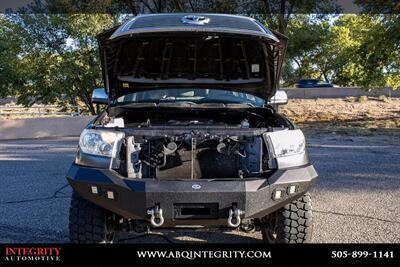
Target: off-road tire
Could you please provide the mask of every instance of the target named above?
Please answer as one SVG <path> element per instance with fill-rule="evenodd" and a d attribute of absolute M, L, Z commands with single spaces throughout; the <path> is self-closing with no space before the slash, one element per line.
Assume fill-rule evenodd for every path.
<path fill-rule="evenodd" d="M 276 212 L 268 216 L 264 219 L 264 223 L 261 229 L 264 242 L 269 243 L 307 243 L 311 241 L 312 233 L 312 203 L 310 194 L 308 192 L 300 198 L 286 205 Z M 275 233 L 271 239 L 271 232 Z M 268 223 L 273 221 L 276 223 Z"/>
<path fill-rule="evenodd" d="M 107 211 L 104 209 L 84 199 L 74 192 L 71 199 L 69 219 L 69 238 L 72 243 L 111 243 L 114 241 L 115 233 L 110 236 L 110 232 L 107 228 Z"/>

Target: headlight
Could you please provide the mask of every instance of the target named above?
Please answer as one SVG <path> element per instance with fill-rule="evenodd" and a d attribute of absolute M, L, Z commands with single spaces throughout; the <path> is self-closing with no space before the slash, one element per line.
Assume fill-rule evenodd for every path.
<path fill-rule="evenodd" d="M 84 153 L 95 155 L 110 157 L 115 157 L 117 152 L 117 145 L 120 140 L 124 137 L 124 133 L 120 132 L 104 130 L 85 129 L 82 133 L 80 137 L 79 144 L 80 150 Z"/>
<path fill-rule="evenodd" d="M 285 130 L 267 133 L 265 135 L 269 153 L 270 159 L 276 159 L 278 169 L 291 167 L 304 165 L 308 163 L 308 158 L 306 152 L 305 146 L 306 144 L 304 135 L 301 130 L 297 129 L 298 130 Z"/>

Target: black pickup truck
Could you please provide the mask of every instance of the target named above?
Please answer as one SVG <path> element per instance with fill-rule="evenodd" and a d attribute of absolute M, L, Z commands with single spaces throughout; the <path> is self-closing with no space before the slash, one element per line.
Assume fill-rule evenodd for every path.
<path fill-rule="evenodd" d="M 121 26 L 102 33 L 98 37 L 105 88 L 94 89 L 93 102 L 106 104 L 105 111 L 89 124 L 81 134 L 76 158 L 66 176 L 74 191 L 70 209 L 70 241 L 81 243 L 117 242 L 121 231 L 144 232 L 157 228 L 192 227 L 236 228 L 245 231 L 261 231 L 265 242 L 303 243 L 310 240 L 312 227 L 311 199 L 308 190 L 318 175 L 308 160 L 303 132 L 273 107 L 286 101 L 285 96 L 276 98 L 277 87 L 287 42 L 285 36 L 266 28 L 256 20 L 241 16 L 214 14 L 171 14 L 138 15 Z"/>

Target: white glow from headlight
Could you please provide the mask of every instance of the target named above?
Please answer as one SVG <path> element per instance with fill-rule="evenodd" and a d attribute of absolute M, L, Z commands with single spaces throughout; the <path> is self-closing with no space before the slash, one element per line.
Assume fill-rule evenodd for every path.
<path fill-rule="evenodd" d="M 116 144 L 124 137 L 124 133 L 120 132 L 113 131 L 109 131 L 90 129 L 85 129 L 82 133 L 80 137 L 79 144 L 81 151 L 88 154 L 104 156 L 111 157 L 115 157 L 117 150 Z"/>
<path fill-rule="evenodd" d="M 279 131 L 268 133 L 267 134 L 273 147 L 275 157 L 280 158 L 299 154 L 304 153 L 305 149 L 305 139 L 304 135 L 301 130 L 282 130 L 284 131 Z"/>

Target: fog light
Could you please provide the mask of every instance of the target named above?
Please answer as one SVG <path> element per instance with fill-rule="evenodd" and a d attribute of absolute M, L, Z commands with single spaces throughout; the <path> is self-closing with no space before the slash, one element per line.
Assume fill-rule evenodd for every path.
<path fill-rule="evenodd" d="M 114 197 L 114 193 L 111 191 L 107 191 L 107 198 L 112 199 L 116 198 Z"/>
<path fill-rule="evenodd" d="M 272 197 L 274 200 L 278 200 L 283 198 L 284 194 L 285 191 L 280 189 L 276 189 L 273 193 Z"/>
<path fill-rule="evenodd" d="M 293 194 L 297 192 L 297 186 L 295 185 L 290 185 L 288 188 L 288 194 Z"/>
<path fill-rule="evenodd" d="M 91 192 L 94 194 L 98 194 L 98 187 L 96 186 L 91 186 Z"/>

